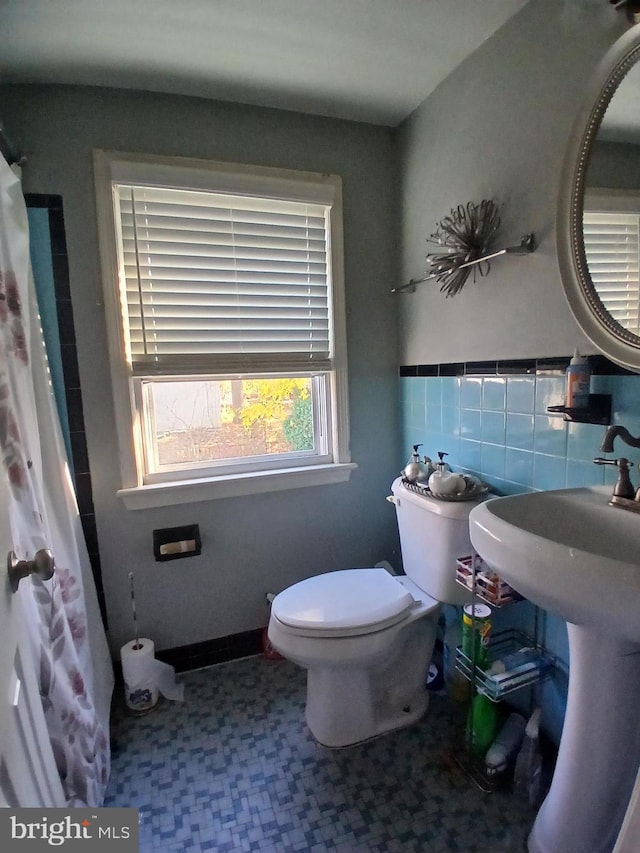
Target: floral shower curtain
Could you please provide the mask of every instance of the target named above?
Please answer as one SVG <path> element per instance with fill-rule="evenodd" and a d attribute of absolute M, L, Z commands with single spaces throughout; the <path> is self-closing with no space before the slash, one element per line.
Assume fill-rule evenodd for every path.
<path fill-rule="evenodd" d="M 75 499 L 49 377 L 30 266 L 27 214 L 19 178 L 0 156 L 0 447 L 3 472 L 10 486 L 10 519 L 14 550 L 20 559 L 31 559 L 40 548 L 52 550 L 56 565 L 52 579 L 46 582 L 32 576 L 21 581 L 17 592 L 31 637 L 42 702 L 54 756 L 69 806 L 101 806 L 109 774 L 110 762 L 108 731 L 113 672 Z"/>

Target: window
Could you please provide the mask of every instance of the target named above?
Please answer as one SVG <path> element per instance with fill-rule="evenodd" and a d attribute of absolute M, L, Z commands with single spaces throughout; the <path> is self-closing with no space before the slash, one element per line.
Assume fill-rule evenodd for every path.
<path fill-rule="evenodd" d="M 349 472 L 345 331 L 341 239 L 341 202 L 339 178 L 328 176 L 206 162 L 95 152 L 96 184 L 106 307 L 125 505 L 133 508 L 348 479 Z"/>
<path fill-rule="evenodd" d="M 640 205 L 640 199 L 636 193 L 590 190 L 585 197 L 585 210 L 583 216 L 583 228 L 586 259 L 593 284 L 601 300 L 613 318 L 624 328 L 636 334 L 640 334 Z"/>

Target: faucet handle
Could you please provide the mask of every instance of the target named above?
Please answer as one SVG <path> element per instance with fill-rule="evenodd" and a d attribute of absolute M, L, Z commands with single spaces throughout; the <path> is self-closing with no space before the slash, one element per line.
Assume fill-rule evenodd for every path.
<path fill-rule="evenodd" d="M 618 469 L 618 477 L 613 492 L 613 496 L 621 498 L 634 499 L 636 493 L 630 479 L 629 470 L 631 464 L 629 460 L 624 457 L 617 459 L 608 459 L 601 457 L 595 457 L 592 462 L 599 465 L 615 465 Z"/>

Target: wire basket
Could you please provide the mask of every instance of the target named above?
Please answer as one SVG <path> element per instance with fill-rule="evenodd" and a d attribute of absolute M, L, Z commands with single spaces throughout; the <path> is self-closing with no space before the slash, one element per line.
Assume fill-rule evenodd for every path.
<path fill-rule="evenodd" d="M 524 648 L 533 648 L 536 652 L 535 659 L 507 671 L 490 675 L 488 672 L 475 667 L 475 679 L 473 662 L 463 652 L 461 646 L 456 649 L 456 667 L 468 681 L 473 681 L 478 691 L 494 702 L 498 702 L 509 694 L 538 682 L 549 674 L 554 665 L 554 660 L 545 649 L 525 634 L 514 628 L 491 635 L 488 646 L 488 669 L 497 661 Z"/>
<path fill-rule="evenodd" d="M 477 598 L 493 607 L 501 607 L 523 600 L 522 596 L 502 578 L 488 567 L 478 554 L 458 558 L 456 562 L 456 580 L 475 594 Z"/>

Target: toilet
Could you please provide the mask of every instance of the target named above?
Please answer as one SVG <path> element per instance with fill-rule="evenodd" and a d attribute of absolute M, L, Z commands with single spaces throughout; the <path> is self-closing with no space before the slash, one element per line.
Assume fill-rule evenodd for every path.
<path fill-rule="evenodd" d="M 433 652 L 441 603 L 456 604 L 469 603 L 469 593 L 456 582 L 456 558 L 471 553 L 468 517 L 474 501 L 441 501 L 407 486 L 399 478 L 394 481 L 389 499 L 395 506 L 405 575 L 395 576 L 382 567 L 335 570 L 302 580 L 274 596 L 267 634 L 272 645 L 284 657 L 307 670 L 306 722 L 317 743 L 330 748 L 348 747 L 417 721 L 427 710 L 426 674 Z"/>

